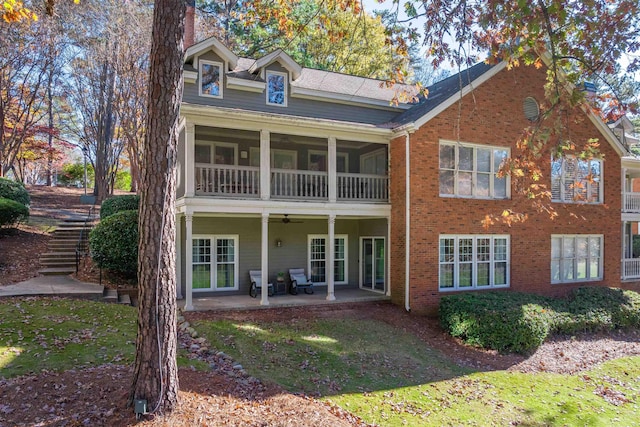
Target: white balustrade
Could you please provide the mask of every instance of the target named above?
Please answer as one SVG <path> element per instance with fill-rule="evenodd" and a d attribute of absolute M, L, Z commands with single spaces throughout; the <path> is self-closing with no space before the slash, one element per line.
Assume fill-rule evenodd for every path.
<path fill-rule="evenodd" d="M 337 196 L 338 200 L 369 201 L 388 201 L 388 184 L 389 180 L 388 176 L 375 175 L 371 174 L 337 173 Z"/>
<path fill-rule="evenodd" d="M 625 192 L 623 195 L 623 212 L 640 212 L 640 193 Z"/>
<path fill-rule="evenodd" d="M 290 198 L 313 199 L 328 199 L 328 176 L 327 172 L 281 169 L 272 169 L 271 178 L 271 194 L 272 198 Z"/>
<path fill-rule="evenodd" d="M 623 259 L 623 279 L 636 279 L 640 278 L 640 258 L 633 258 L 629 259 Z"/>
<path fill-rule="evenodd" d="M 247 197 L 258 197 L 260 193 L 260 169 L 257 167 L 253 167 L 229 165 L 212 165 L 196 164 L 195 172 L 196 194 L 201 195 L 221 195 L 225 196 L 229 195 Z"/>

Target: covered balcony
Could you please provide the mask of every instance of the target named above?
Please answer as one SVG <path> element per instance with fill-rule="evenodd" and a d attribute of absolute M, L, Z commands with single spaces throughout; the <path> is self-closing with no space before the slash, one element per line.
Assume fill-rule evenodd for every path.
<path fill-rule="evenodd" d="M 195 196 L 276 200 L 381 203 L 387 203 L 389 199 L 388 148 L 386 144 L 338 140 L 264 132 L 255 132 L 196 126 L 194 152 L 194 182 Z"/>

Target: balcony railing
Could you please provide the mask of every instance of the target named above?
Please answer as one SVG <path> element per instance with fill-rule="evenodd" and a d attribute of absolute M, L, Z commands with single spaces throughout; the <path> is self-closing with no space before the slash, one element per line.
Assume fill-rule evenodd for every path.
<path fill-rule="evenodd" d="M 291 198 L 316 199 L 328 199 L 328 176 L 327 172 L 308 171 L 284 169 L 272 169 L 271 174 L 271 194 L 272 198 L 283 198 L 287 199 Z"/>
<path fill-rule="evenodd" d="M 196 195 L 234 196 L 249 197 L 255 198 L 260 196 L 260 172 L 259 168 L 255 167 L 220 165 L 196 165 L 195 171 Z"/>
<path fill-rule="evenodd" d="M 337 198 L 341 200 L 366 201 L 388 201 L 388 176 L 384 176 L 368 174 L 338 173 L 337 178 L 338 189 Z"/>
<path fill-rule="evenodd" d="M 623 195 L 623 212 L 636 212 L 640 213 L 640 193 L 625 192 Z"/>
<path fill-rule="evenodd" d="M 623 259 L 623 279 L 640 279 L 640 258 L 630 258 L 628 259 Z"/>
<path fill-rule="evenodd" d="M 204 196 L 243 197 L 256 198 L 260 196 L 260 169 L 255 167 L 220 165 L 197 164 L 195 171 L 196 194 Z M 284 169 L 271 169 L 271 199 L 329 200 L 329 185 L 327 172 Z M 389 177 L 380 175 L 349 173 L 338 173 L 336 195 L 338 201 L 362 202 L 371 203 L 388 201 L 388 191 Z"/>

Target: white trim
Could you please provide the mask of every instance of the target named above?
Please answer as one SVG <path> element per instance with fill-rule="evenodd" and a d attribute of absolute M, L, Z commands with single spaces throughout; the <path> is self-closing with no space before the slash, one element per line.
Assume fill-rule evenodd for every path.
<path fill-rule="evenodd" d="M 214 37 L 211 37 L 189 47 L 185 53 L 185 63 L 189 59 L 196 56 L 212 48 L 222 59 L 228 62 L 231 69 L 234 69 L 237 65 L 238 57 L 222 43 Z"/>
<path fill-rule="evenodd" d="M 183 78 L 185 83 L 189 83 L 194 84 L 198 79 L 198 75 L 199 75 L 198 71 L 183 71 Z"/>
<path fill-rule="evenodd" d="M 210 247 L 211 251 L 210 256 L 210 262 L 207 264 L 210 265 L 210 288 L 200 288 L 194 289 L 192 283 L 192 290 L 194 293 L 207 292 L 216 292 L 235 291 L 239 290 L 239 249 L 239 235 L 207 234 L 192 234 L 192 242 L 197 239 L 210 240 Z M 217 260 L 217 241 L 224 239 L 234 241 L 234 280 L 233 287 L 217 288 L 217 265 L 219 264 Z M 193 270 L 193 251 L 190 257 L 191 261 L 191 270 Z M 202 262 L 198 264 L 204 265 Z"/>
<path fill-rule="evenodd" d="M 551 201 L 555 203 L 572 203 L 591 204 L 596 205 L 604 203 L 604 160 L 595 158 L 588 160 L 584 160 L 580 159 L 574 155 L 566 155 L 559 159 L 551 158 L 551 165 L 549 187 L 552 193 L 551 197 Z M 587 200 L 581 200 L 576 198 L 576 194 L 579 190 L 579 186 L 568 189 L 574 194 L 567 195 L 566 180 L 572 180 L 566 174 L 566 165 L 568 161 L 574 162 L 575 174 L 572 185 L 581 181 L 586 186 L 585 191 L 588 191 L 591 187 L 591 183 L 588 182 L 586 178 L 578 178 L 579 166 L 581 162 L 599 162 L 600 172 L 598 176 L 599 180 L 598 195 L 598 200 L 594 201 L 590 201 L 587 193 Z M 561 168 L 559 180 L 559 184 L 560 198 L 554 198 L 553 191 L 554 178 L 553 172 L 553 165 L 556 160 L 561 161 Z M 622 187 L 624 190 L 624 181 L 622 181 Z M 569 198 L 566 196 L 572 196 Z"/>
<path fill-rule="evenodd" d="M 329 238 L 328 234 L 307 234 L 307 272 L 310 279 L 312 273 L 311 264 L 311 243 L 312 239 L 324 239 L 325 249 L 325 256 L 324 260 L 325 264 L 325 277 L 327 273 L 326 263 L 329 263 L 328 259 L 329 251 L 326 245 Z M 333 243 L 335 246 L 335 240 L 340 239 L 344 239 L 344 281 L 335 281 L 334 284 L 339 285 L 348 284 L 349 278 L 349 257 L 348 250 L 349 242 L 347 234 L 335 234 Z M 326 285 L 326 282 L 314 282 L 314 285 Z M 334 261 L 339 259 L 335 258 Z M 335 269 L 334 274 L 335 276 Z"/>
<path fill-rule="evenodd" d="M 288 55 L 280 49 L 277 50 L 256 60 L 249 69 L 248 71 L 253 74 L 274 62 L 278 61 L 285 68 L 291 73 L 294 80 L 300 77 L 303 68 L 298 64 Z"/>
<path fill-rule="evenodd" d="M 265 82 L 243 79 L 235 77 L 227 76 L 226 79 L 226 87 L 230 89 L 240 90 L 252 92 L 261 93 L 265 91 L 266 84 Z"/>
<path fill-rule="evenodd" d="M 265 82 L 266 88 L 265 93 L 266 91 L 266 104 L 272 106 L 287 107 L 288 103 L 288 87 L 289 85 L 288 76 L 286 73 L 275 71 L 270 70 L 266 70 Z M 271 75 L 275 76 L 279 76 L 283 78 L 283 103 L 278 103 L 270 102 L 269 98 L 270 94 L 269 87 L 269 78 Z"/>
<path fill-rule="evenodd" d="M 212 98 L 217 99 L 223 99 L 224 77 L 225 74 L 224 69 L 224 64 L 220 62 L 216 61 L 204 60 L 198 60 L 198 90 L 199 96 Z M 215 95 L 204 93 L 203 92 L 202 82 L 203 68 L 204 65 L 210 65 L 215 66 L 219 68 L 219 75 L 218 88 L 219 94 Z"/>
<path fill-rule="evenodd" d="M 510 235 L 478 234 L 440 234 L 438 238 L 438 290 L 442 292 L 489 289 L 506 288 L 510 287 L 511 250 Z M 484 286 L 478 286 L 477 282 L 478 278 L 478 239 L 489 239 L 489 260 L 481 262 L 484 264 L 489 264 L 489 284 Z M 441 265 L 453 265 L 452 287 L 441 287 Z M 459 257 L 460 253 L 459 242 L 464 239 L 472 240 L 472 250 L 470 254 L 470 260 L 466 261 L 461 261 Z M 442 261 L 441 242 L 446 239 L 454 240 L 452 260 L 448 260 Z M 460 265 L 472 265 L 471 271 L 470 286 L 460 286 Z M 494 284 L 495 278 L 495 263 L 506 263 L 505 278 L 506 284 Z M 495 241 L 498 239 L 506 241 L 506 260 L 495 260 Z"/>
<path fill-rule="evenodd" d="M 558 270 L 559 280 L 554 280 L 552 267 L 550 265 L 551 279 L 551 284 L 567 284 L 589 282 L 602 281 L 604 276 L 604 234 L 552 234 L 550 241 L 551 242 L 550 255 L 551 264 L 558 262 Z M 598 258 L 598 275 L 595 277 L 581 278 L 577 278 L 578 268 L 578 261 L 576 241 L 577 238 L 583 238 L 587 240 L 587 247 L 586 266 L 588 270 L 591 259 L 597 259 L 592 257 L 590 251 L 590 239 L 596 238 L 599 239 L 600 251 L 600 255 Z M 569 280 L 563 280 L 563 261 L 573 259 L 573 268 L 574 278 Z M 571 258 L 564 257 L 562 252 L 564 247 L 564 239 L 573 239 L 573 253 L 575 255 Z M 553 259 L 553 239 L 560 239 L 560 257 Z M 624 233 L 622 239 L 624 242 Z"/>
<path fill-rule="evenodd" d="M 408 313 L 410 310 L 410 269 L 411 265 L 410 261 L 411 249 L 411 213 L 410 209 L 411 203 L 411 178 L 410 155 L 410 135 L 408 131 L 405 134 L 405 284 L 405 309 Z"/>

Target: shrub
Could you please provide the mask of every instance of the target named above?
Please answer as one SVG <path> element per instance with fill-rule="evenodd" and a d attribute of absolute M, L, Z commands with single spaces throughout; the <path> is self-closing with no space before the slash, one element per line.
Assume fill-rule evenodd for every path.
<path fill-rule="evenodd" d="M 132 194 L 128 195 L 115 196 L 107 199 L 103 201 L 101 205 L 100 218 L 104 219 L 118 212 L 129 210 L 138 210 L 140 198 L 139 195 Z"/>
<path fill-rule="evenodd" d="M 84 187 L 84 164 L 80 162 L 71 164 L 71 163 L 63 165 L 62 172 L 58 176 L 58 183 L 65 186 L 69 186 Z M 87 187 L 92 188 L 95 174 L 92 166 L 89 162 L 87 165 Z"/>
<path fill-rule="evenodd" d="M 130 191 L 131 187 L 132 178 L 130 172 L 126 171 L 118 171 L 116 174 L 116 180 L 115 178 L 114 188 L 120 190 L 126 191 Z"/>
<path fill-rule="evenodd" d="M 138 210 L 126 210 L 114 214 L 104 219 L 94 228 L 90 234 L 89 241 L 92 257 L 98 266 L 105 269 L 119 272 L 129 277 L 134 277 L 137 272 L 138 248 Z"/>
<path fill-rule="evenodd" d="M 469 344 L 497 350 L 503 352 L 527 353 L 541 345 L 550 333 L 573 334 L 577 332 L 593 332 L 628 327 L 640 327 L 640 294 L 632 291 L 601 287 L 585 287 L 574 289 L 567 299 L 554 299 L 531 294 L 511 292 L 490 292 L 450 295 L 443 298 L 440 305 L 440 325 L 452 336 L 459 337 Z"/>
<path fill-rule="evenodd" d="M 549 299 L 539 296 L 508 292 L 487 292 L 452 295 L 444 297 L 440 304 L 440 321 L 443 328 L 453 336 L 459 337 L 469 344 L 497 350 L 501 352 L 509 352 L 526 353 L 535 349 L 545 340 L 549 333 L 552 325 L 552 312 L 548 311 Z"/>
<path fill-rule="evenodd" d="M 22 205 L 29 206 L 30 202 L 30 197 L 26 189 L 22 183 L 8 179 L 0 177 L 0 197 L 12 200 L 22 204 Z"/>
<path fill-rule="evenodd" d="M 13 225 L 19 222 L 27 220 L 29 215 L 29 211 L 27 207 L 23 204 L 16 201 L 1 197 L 0 198 L 0 227 L 9 226 Z"/>

